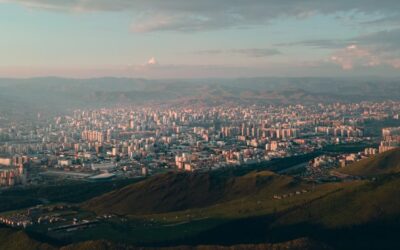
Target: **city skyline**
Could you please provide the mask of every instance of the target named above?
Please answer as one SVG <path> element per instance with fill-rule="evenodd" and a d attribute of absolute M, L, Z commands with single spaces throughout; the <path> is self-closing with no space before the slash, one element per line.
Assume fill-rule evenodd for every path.
<path fill-rule="evenodd" d="M 310 3 L 304 0 L 294 2 L 284 1 L 221 1 L 217 3 L 209 1 L 124 1 L 48 1 L 42 0 L 26 1 L 0 0 L 0 27 L 2 34 L 0 45 L 0 77 L 22 77 L 55 76 L 82 78 L 110 76 L 123 77 L 170 78 L 245 77 L 274 76 L 399 76 L 400 60 L 400 48 L 397 41 L 400 37 L 400 4 L 395 1 L 337 1 L 333 2 L 321 1 Z"/>

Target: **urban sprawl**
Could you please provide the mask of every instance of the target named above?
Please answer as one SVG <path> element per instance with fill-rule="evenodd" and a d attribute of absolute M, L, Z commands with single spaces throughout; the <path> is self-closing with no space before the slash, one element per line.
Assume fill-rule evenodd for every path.
<path fill-rule="evenodd" d="M 274 160 L 322 152 L 324 148 L 334 145 L 371 145 L 358 152 L 334 154 L 321 154 L 304 164 L 300 162 L 298 167 L 305 167 L 302 176 L 313 179 L 323 178 L 328 171 L 393 148 L 400 146 L 400 127 L 385 127 L 380 129 L 379 136 L 368 135 L 365 124 L 372 121 L 399 120 L 400 102 L 365 102 L 349 104 L 342 103 L 310 105 L 251 105 L 191 106 L 144 106 L 88 110 L 76 110 L 67 115 L 52 117 L 44 117 L 41 113 L 29 121 L 17 122 L 5 116 L 0 116 L 0 187 L 5 188 L 26 185 L 39 185 L 64 180 L 101 181 L 120 178 L 135 178 L 173 169 L 180 171 L 208 171 L 221 168 L 244 167 L 254 164 L 263 164 Z"/>

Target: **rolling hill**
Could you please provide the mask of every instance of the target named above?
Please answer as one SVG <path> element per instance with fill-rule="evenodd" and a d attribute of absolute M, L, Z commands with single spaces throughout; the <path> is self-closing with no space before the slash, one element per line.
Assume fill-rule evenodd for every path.
<path fill-rule="evenodd" d="M 82 231 L 73 232 L 64 238 L 54 238 L 63 242 L 64 249 L 137 249 L 186 249 L 190 250 L 211 249 L 367 249 L 399 249 L 400 245 L 397 235 L 400 229 L 400 174 L 398 170 L 398 162 L 399 150 L 394 150 L 363 161 L 348 168 L 351 173 L 376 178 L 364 178 L 360 180 L 316 184 L 289 176 L 279 175 L 269 171 L 240 168 L 201 173 L 172 172 L 160 174 L 91 199 L 81 204 L 82 211 L 101 215 L 109 213 L 119 215 L 113 219 Z M 49 246 L 20 232 L 21 244 L 32 241 L 33 249 L 42 249 Z M 8 239 L 13 239 L 9 230 L 1 234 Z M 51 235 L 37 239 L 45 239 Z"/>
<path fill-rule="evenodd" d="M 162 174 L 141 182 L 126 187 L 93 199 L 83 205 L 84 208 L 95 211 L 98 213 L 132 214 L 149 214 L 179 211 L 195 208 L 200 208 L 234 200 L 243 197 L 256 195 L 260 193 L 266 193 L 264 189 L 268 189 L 267 193 L 272 196 L 272 192 L 280 192 L 303 188 L 304 184 L 287 176 L 280 176 L 268 171 L 252 172 L 243 176 L 232 176 L 228 174 L 219 172 L 209 173 L 179 173 L 171 172 L 166 174 Z"/>
<path fill-rule="evenodd" d="M 398 190 L 400 179 L 398 168 L 399 150 L 394 150 L 363 161 L 348 168 L 349 173 L 366 176 L 378 176 L 373 178 L 335 183 L 313 184 L 288 176 L 284 176 L 265 171 L 253 171 L 240 175 L 234 175 L 223 172 L 199 173 L 195 174 L 183 173 L 170 173 L 154 177 L 93 199 L 83 204 L 83 208 L 94 211 L 99 214 L 112 213 L 123 215 L 132 220 L 148 220 L 156 223 L 154 227 L 138 229 L 124 229 L 127 236 L 135 232 L 142 232 L 150 237 L 145 245 L 151 242 L 161 245 L 184 245 L 189 243 L 193 245 L 221 245 L 235 246 L 239 244 L 274 242 L 284 242 L 305 237 L 321 242 L 336 249 L 364 249 L 370 246 L 376 249 L 396 249 L 400 244 L 395 235 L 400 228 L 400 194 Z M 169 234 L 167 228 L 174 231 L 178 236 Z M 373 235 L 380 235 L 374 239 Z"/>
<path fill-rule="evenodd" d="M 400 149 L 396 149 L 365 159 L 350 165 L 340 170 L 340 172 L 347 174 L 361 176 L 372 176 L 386 174 L 391 174 L 400 173 Z"/>

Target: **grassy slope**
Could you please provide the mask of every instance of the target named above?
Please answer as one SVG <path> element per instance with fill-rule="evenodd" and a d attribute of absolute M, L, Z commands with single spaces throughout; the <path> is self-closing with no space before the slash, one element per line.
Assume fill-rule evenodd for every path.
<path fill-rule="evenodd" d="M 241 176 L 225 176 L 213 173 L 200 173 L 196 174 L 182 173 L 170 173 L 163 175 L 159 175 L 142 182 L 128 186 L 120 190 L 109 193 L 91 200 L 84 205 L 84 208 L 93 210 L 99 213 L 114 213 L 128 215 L 137 215 L 161 213 L 203 208 L 236 201 L 241 202 L 241 199 L 255 198 L 261 196 L 260 198 L 271 200 L 273 195 L 309 188 L 309 185 L 287 176 L 280 176 L 267 171 L 254 172 Z"/>
<path fill-rule="evenodd" d="M 216 176 L 212 174 L 170 174 L 153 178 L 143 182 L 126 187 L 122 190 L 113 192 L 94 199 L 85 204 L 86 208 L 94 210 L 99 213 L 114 212 L 128 215 L 133 220 L 143 220 L 155 222 L 154 226 L 140 227 L 133 231 L 135 235 L 143 233 L 142 243 L 170 240 L 183 243 L 188 242 L 214 244 L 235 244 L 243 242 L 265 242 L 267 234 L 286 228 L 295 227 L 293 236 L 296 238 L 306 236 L 294 225 L 317 225 L 310 231 L 314 233 L 319 230 L 342 230 L 350 227 L 367 225 L 372 223 L 393 220 L 394 226 L 400 215 L 400 196 L 397 189 L 400 184 L 400 176 L 393 174 L 380 176 L 375 180 L 365 180 L 337 183 L 322 184 L 314 186 L 287 176 L 280 176 L 267 171 L 258 172 L 254 171 L 240 176 Z M 368 160 L 353 172 L 358 174 L 385 174 L 397 172 L 397 163 L 398 151 L 392 151 Z M 271 199 L 274 194 L 281 195 L 304 189 L 313 191 L 281 200 Z M 222 233 L 216 239 L 207 235 Z M 167 203 L 165 199 L 172 199 L 171 203 Z M 170 235 L 171 230 L 176 233 Z M 294 238 L 284 238 L 289 240 Z"/>
<path fill-rule="evenodd" d="M 387 174 L 400 173 L 400 149 L 395 149 L 375 156 L 367 159 L 362 160 L 340 170 L 340 172 L 351 175 L 368 176 Z"/>
<path fill-rule="evenodd" d="M 336 192 L 346 186 L 359 185 L 356 183 L 349 183 L 343 184 L 335 183 L 319 185 L 314 187 L 310 184 L 295 181 L 287 176 L 274 176 L 274 179 L 262 187 L 258 192 L 254 192 L 247 195 L 240 195 L 233 199 L 229 200 L 225 200 L 207 207 L 199 208 L 193 208 L 181 211 L 176 211 L 164 213 L 154 214 L 143 216 L 148 219 L 160 220 L 167 222 L 175 223 L 185 221 L 189 218 L 192 220 L 200 220 L 204 218 L 217 218 L 227 220 L 237 219 L 257 216 L 272 215 L 276 213 L 282 212 L 323 197 L 331 193 Z M 299 190 L 304 190 L 308 190 L 307 194 L 294 195 L 285 199 L 278 200 L 272 198 L 276 194 L 280 195 L 294 193 Z M 131 218 L 137 218 L 134 214 Z M 252 178 L 248 176 L 244 178 Z"/>
<path fill-rule="evenodd" d="M 230 227 L 230 223 L 252 217 L 263 216 L 269 216 L 292 209 L 336 191 L 348 185 L 354 185 L 354 183 L 338 184 L 338 183 L 319 185 L 312 192 L 313 186 L 288 176 L 277 175 L 271 172 L 265 171 L 258 172 L 254 171 L 241 176 L 231 176 L 208 174 L 173 174 L 161 175 L 102 196 L 84 204 L 84 208 L 93 210 L 100 214 L 105 213 L 115 213 L 127 215 L 130 220 L 122 225 L 118 222 L 87 230 L 85 234 L 77 235 L 76 241 L 84 241 L 90 239 L 107 239 L 116 242 L 125 242 L 129 244 L 150 245 L 156 245 L 187 244 L 191 242 L 212 244 L 228 244 L 253 243 L 252 239 L 240 242 L 244 239 L 240 236 L 231 240 L 226 238 L 230 233 L 225 234 L 222 241 L 211 239 L 207 236 L 207 232 L 212 232 L 217 228 L 227 229 L 234 228 L 236 224 Z M 274 194 L 280 195 L 294 193 L 300 190 L 309 190 L 304 194 L 297 195 L 281 200 L 273 199 Z M 265 236 L 257 237 L 256 243 L 265 242 Z M 166 203 L 162 197 L 170 197 L 172 203 Z M 185 200 L 185 209 L 180 209 L 182 205 L 181 200 Z M 243 234 L 252 234 L 251 229 Z M 264 218 L 256 223 L 264 223 Z M 237 232 L 241 232 L 242 228 L 238 228 Z"/>
<path fill-rule="evenodd" d="M 387 176 L 378 180 L 374 181 L 363 182 L 358 185 L 350 186 L 314 202 L 309 203 L 303 208 L 294 210 L 289 213 L 285 214 L 279 219 L 278 224 L 287 224 L 309 223 L 318 224 L 328 228 L 344 227 L 364 224 L 383 219 L 397 218 L 400 214 L 400 195 L 398 187 L 400 186 L 400 176 L 392 175 L 394 176 Z"/>
<path fill-rule="evenodd" d="M 207 173 L 197 173 L 193 174 L 183 173 L 178 174 L 174 173 L 162 174 L 152 177 L 141 183 L 134 184 L 102 196 L 93 199 L 85 204 L 84 207 L 90 210 L 94 210 L 100 213 L 114 212 L 120 214 L 148 214 L 184 210 L 195 207 L 204 207 L 260 192 L 268 183 L 268 180 L 277 179 L 276 175 L 272 176 L 272 172 L 264 171 L 261 174 L 261 169 L 274 169 L 279 170 L 296 165 L 300 162 L 303 162 L 313 158 L 316 154 L 310 154 L 310 155 L 294 157 L 272 162 L 266 166 L 257 164 L 251 167 L 241 168 L 223 169 Z M 292 181 L 292 178 L 282 176 L 278 177 L 287 181 Z M 254 176 L 248 173 L 256 173 L 254 172 L 259 173 Z"/>

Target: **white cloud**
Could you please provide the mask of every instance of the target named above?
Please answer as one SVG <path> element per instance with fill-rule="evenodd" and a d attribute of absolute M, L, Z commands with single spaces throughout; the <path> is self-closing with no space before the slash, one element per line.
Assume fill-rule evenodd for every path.
<path fill-rule="evenodd" d="M 350 45 L 343 49 L 336 52 L 331 56 L 330 61 L 341 66 L 343 70 L 351 70 L 355 68 L 368 67 L 388 66 L 396 69 L 400 68 L 400 59 L 395 57 L 389 56 L 386 51 L 380 51 L 375 48 L 362 47 L 355 45 Z"/>
<path fill-rule="evenodd" d="M 151 66 L 158 65 L 159 64 L 157 60 L 156 61 L 155 57 L 151 57 L 147 62 L 146 64 L 147 66 Z"/>
<path fill-rule="evenodd" d="M 331 50 L 333 52 L 328 61 L 329 62 L 339 65 L 345 70 L 350 70 L 361 67 L 368 68 L 382 66 L 388 66 L 396 69 L 400 67 L 400 28 L 394 28 L 362 35 L 348 39 L 323 39 L 309 40 L 287 43 L 274 44 L 279 47 L 294 46 L 303 46 Z"/>

